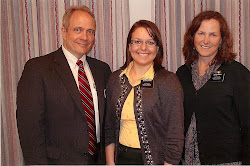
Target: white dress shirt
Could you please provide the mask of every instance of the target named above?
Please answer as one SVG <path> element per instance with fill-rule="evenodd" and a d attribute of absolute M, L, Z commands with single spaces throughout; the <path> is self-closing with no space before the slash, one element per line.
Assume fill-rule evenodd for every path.
<path fill-rule="evenodd" d="M 91 71 L 88 64 L 86 60 L 86 55 L 83 55 L 82 58 L 79 59 L 80 60 L 83 62 L 83 66 L 87 77 L 89 82 L 93 99 L 95 113 L 95 117 L 96 133 L 97 143 L 101 142 L 100 141 L 100 128 L 99 115 L 98 104 L 98 100 L 96 88 L 93 76 L 92 75 Z M 62 44 L 62 49 L 65 56 L 67 60 L 73 75 L 77 85 L 77 86 L 79 90 L 78 73 L 79 67 L 76 63 L 78 60 L 76 57 L 67 50 L 66 50 L 64 46 Z"/>

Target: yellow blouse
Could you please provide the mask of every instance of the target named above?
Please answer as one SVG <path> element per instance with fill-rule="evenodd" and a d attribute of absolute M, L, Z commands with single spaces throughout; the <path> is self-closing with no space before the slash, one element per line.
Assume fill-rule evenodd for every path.
<path fill-rule="evenodd" d="M 134 108 L 134 88 L 132 88 L 124 104 L 121 115 L 120 132 L 119 138 L 119 142 L 123 145 L 134 148 L 140 148 L 140 146 L 138 134 L 137 127 L 135 119 Z M 130 79 L 131 81 L 130 74 L 129 74 L 133 65 L 133 60 L 129 65 L 120 75 L 121 77 L 124 73 L 127 76 L 130 83 L 133 87 L 134 87 L 140 84 L 141 80 L 147 79 L 148 80 L 153 80 L 154 76 L 154 69 L 152 64 L 151 66 L 147 72 L 138 80 L 132 85 Z"/>

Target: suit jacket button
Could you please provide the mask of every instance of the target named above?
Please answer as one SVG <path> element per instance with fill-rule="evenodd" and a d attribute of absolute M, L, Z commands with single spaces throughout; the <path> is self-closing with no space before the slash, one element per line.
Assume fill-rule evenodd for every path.
<path fill-rule="evenodd" d="M 88 133 L 89 132 L 87 128 L 85 131 L 85 133 Z"/>
<path fill-rule="evenodd" d="M 88 155 L 87 151 L 86 153 L 85 151 L 84 156 L 87 157 Z"/>

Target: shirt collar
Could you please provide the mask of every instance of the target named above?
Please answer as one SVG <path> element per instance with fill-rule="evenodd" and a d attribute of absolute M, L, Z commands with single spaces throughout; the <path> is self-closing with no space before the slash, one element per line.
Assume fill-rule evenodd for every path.
<path fill-rule="evenodd" d="M 76 68 L 78 65 L 76 63 L 78 60 L 75 56 L 71 53 L 62 45 L 62 49 L 65 56 L 69 64 L 72 68 Z M 85 64 L 86 60 L 86 55 L 83 55 L 79 60 L 80 60 L 83 62 L 83 66 Z"/>
<path fill-rule="evenodd" d="M 153 64 L 152 64 L 146 73 L 136 82 L 134 86 L 138 85 L 139 83 L 140 85 L 140 81 L 143 80 L 153 80 L 154 76 L 154 71 Z M 133 61 L 131 62 L 130 63 L 125 69 L 124 69 L 120 75 L 120 77 L 124 75 L 126 75 L 130 81 L 130 77 L 129 75 L 131 74 L 129 74 L 134 63 Z"/>

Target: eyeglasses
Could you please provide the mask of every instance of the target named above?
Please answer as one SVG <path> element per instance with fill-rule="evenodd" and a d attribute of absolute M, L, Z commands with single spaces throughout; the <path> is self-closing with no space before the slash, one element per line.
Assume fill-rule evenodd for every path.
<path fill-rule="evenodd" d="M 136 46 L 141 46 L 144 42 L 147 46 L 152 47 L 156 46 L 156 42 L 154 41 L 147 41 L 135 40 L 131 40 L 131 44 L 135 45 Z"/>

